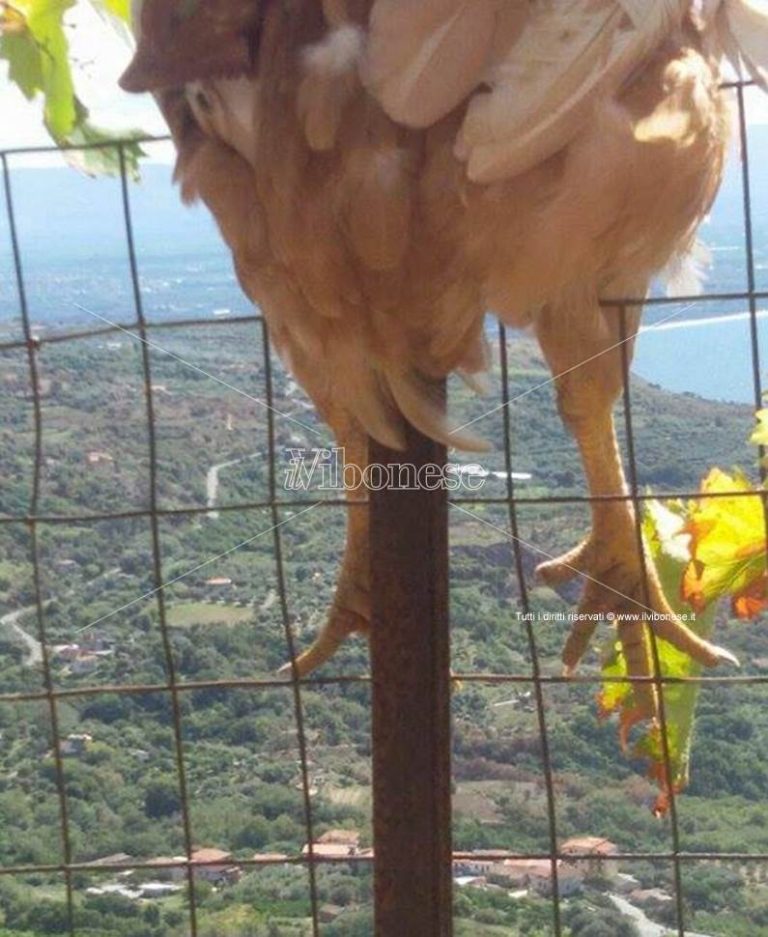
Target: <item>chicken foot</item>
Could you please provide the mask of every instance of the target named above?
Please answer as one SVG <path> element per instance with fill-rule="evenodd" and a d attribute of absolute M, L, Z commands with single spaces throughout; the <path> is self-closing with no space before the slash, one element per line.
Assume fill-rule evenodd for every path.
<path fill-rule="evenodd" d="M 658 713 L 653 656 L 648 629 L 708 668 L 721 663 L 739 664 L 733 654 L 701 638 L 675 615 L 663 592 L 652 558 L 640 553 L 635 512 L 629 494 L 616 435 L 613 408 L 623 386 L 623 355 L 618 310 L 595 308 L 545 309 L 537 321 L 537 336 L 554 376 L 561 416 L 577 441 L 591 497 L 601 499 L 591 502 L 592 530 L 586 540 L 563 556 L 541 564 L 536 572 L 544 582 L 552 586 L 579 576 L 586 581 L 578 612 L 585 617 L 575 622 L 564 646 L 563 659 L 566 674 L 573 674 L 602 618 L 615 622 L 630 677 L 646 679 L 633 685 L 637 719 L 655 719 Z M 639 312 L 626 315 L 630 325 L 629 354 L 639 323 Z"/>

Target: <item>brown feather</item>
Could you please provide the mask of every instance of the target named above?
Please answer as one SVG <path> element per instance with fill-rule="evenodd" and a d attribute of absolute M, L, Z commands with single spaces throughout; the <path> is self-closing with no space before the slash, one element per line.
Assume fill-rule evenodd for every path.
<path fill-rule="evenodd" d="M 262 15 L 260 74 L 251 81 L 252 131 L 247 140 L 212 113 L 204 147 L 176 97 L 175 132 L 180 146 L 179 171 L 186 198 L 196 191 L 211 206 L 235 255 L 241 279 L 280 336 L 280 346 L 291 361 L 302 361 L 302 372 L 328 372 L 325 391 L 353 412 L 364 430 L 393 441 L 383 426 L 397 423 L 393 398 L 406 405 L 422 427 L 445 438 L 427 389 L 430 380 L 452 371 L 477 372 L 485 310 L 492 308 L 511 324 L 529 324 L 546 304 L 584 301 L 628 274 L 645 280 L 687 247 L 718 183 L 726 134 L 722 109 L 716 99 L 717 71 L 696 49 L 696 33 L 680 32 L 621 93 L 592 104 L 570 145 L 524 174 L 484 186 L 472 185 L 452 150 L 464 117 L 461 109 L 419 132 L 400 127 L 385 114 L 360 80 L 360 27 L 371 7 L 367 0 L 255 4 Z M 460 0 L 436 0 L 416 15 L 428 30 L 439 26 L 439 11 L 449 6 L 466 16 Z M 512 17 L 495 37 L 491 55 L 506 55 L 520 22 Z M 396 23 L 411 15 L 399 0 L 387 0 Z M 146 28 L 167 42 L 148 7 L 143 18 Z M 424 407 L 416 407 L 419 386 L 425 393 Z M 241 10 L 232 22 L 252 22 Z"/>

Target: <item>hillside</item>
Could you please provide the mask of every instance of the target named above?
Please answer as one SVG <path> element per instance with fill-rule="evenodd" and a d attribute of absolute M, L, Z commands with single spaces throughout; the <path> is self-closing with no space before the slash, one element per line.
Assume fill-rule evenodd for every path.
<path fill-rule="evenodd" d="M 147 435 L 139 347 L 127 334 L 43 346 L 40 356 L 43 432 L 38 514 L 57 518 L 38 527 L 44 623 L 56 687 L 68 691 L 60 709 L 60 739 L 89 736 L 64 758 L 73 861 L 90 861 L 121 852 L 140 860 L 184 852 L 170 701 L 164 693 L 170 651 L 178 679 L 195 685 L 179 693 L 193 844 L 225 850 L 241 861 L 262 853 L 299 853 L 306 839 L 292 694 L 284 687 L 216 687 L 218 679 L 268 679 L 287 656 L 271 533 L 269 453 L 260 326 L 225 324 L 153 332 L 152 362 L 157 424 L 159 522 L 169 647 L 164 644 L 152 571 Z M 538 852 L 549 847 L 537 720 L 526 687 L 466 682 L 455 696 L 456 847 Z M 683 850 L 768 851 L 768 717 L 758 687 L 712 687 L 703 696 L 691 789 L 680 801 Z M 606 835 L 626 851 L 669 850 L 670 826 L 651 817 L 652 789 L 619 754 L 615 727 L 597 722 L 591 687 L 548 687 L 547 709 L 556 779 L 560 836 Z M 561 428 L 544 364 L 529 339 L 514 337 L 509 349 L 513 468 L 532 477 L 518 485 L 526 570 L 536 611 L 565 610 L 575 594 L 558 595 L 536 584 L 532 571 L 541 555 L 571 546 L 587 528 L 585 506 L 536 503 L 542 498 L 585 493 L 573 445 Z M 456 672 L 529 674 L 528 645 L 518 611 L 510 544 L 505 535 L 455 509 L 451 525 L 453 664 Z M 658 493 L 693 492 L 710 464 L 754 466 L 755 454 L 746 441 L 752 421 L 751 408 L 672 394 L 636 380 L 633 395 L 639 481 Z M 280 369 L 274 385 L 278 496 L 294 503 L 280 513 L 290 621 L 301 644 L 310 641 L 330 597 L 344 514 L 320 492 L 283 493 L 287 448 L 328 444 L 306 401 Z M 3 865 L 56 864 L 61 857 L 50 722 L 45 705 L 4 700 L 0 705 L 0 853 Z M 346 826 L 370 838 L 369 687 L 309 685 L 303 692 L 316 832 Z M 300 867 L 253 869 L 229 887 L 199 887 L 201 934 L 224 937 L 306 934 L 307 877 Z M 21 522 L 0 524 L 0 682 L 4 693 L 36 691 L 41 682 L 28 526 Z M 768 936 L 768 894 L 739 868 L 711 868 L 690 874 L 689 926 L 717 937 Z M 0 512 L 22 518 L 29 509 L 34 432 L 24 353 L 10 352 L 1 357 Z M 115 876 L 75 875 L 78 933 L 112 937 L 182 937 L 182 892 L 151 901 L 87 892 Z M 59 933 L 63 912 L 62 879 L 54 874 L 0 878 L 0 936 L 15 937 Z M 544 936 L 550 932 L 546 899 L 493 902 L 463 891 L 456 909 L 469 934 Z M 324 934 L 368 934 L 369 873 L 323 869 L 319 877 L 322 901 L 348 909 Z M 722 641 L 740 653 L 750 674 L 768 654 L 768 632 L 763 623 L 746 628 L 722 621 Z M 495 445 L 482 464 L 503 473 L 503 410 L 474 426 Z M 452 407 L 462 421 L 499 407 L 498 371 L 495 391 L 482 401 L 455 387 Z M 536 635 L 545 671 L 556 673 L 563 626 L 541 624 Z M 671 867 L 635 861 L 624 867 L 646 887 L 670 888 Z M 365 674 L 365 647 L 360 641 L 347 647 L 326 673 Z M 598 886 L 569 901 L 573 937 L 581 937 L 578 909 L 605 905 Z M 479 517 L 506 529 L 505 504 L 463 505 Z M 206 511 L 211 467 L 220 465 L 215 516 Z M 479 496 L 504 499 L 506 482 L 491 477 Z M 148 685 L 145 692 L 115 693 L 128 684 Z M 696 887 L 702 875 L 718 887 Z"/>

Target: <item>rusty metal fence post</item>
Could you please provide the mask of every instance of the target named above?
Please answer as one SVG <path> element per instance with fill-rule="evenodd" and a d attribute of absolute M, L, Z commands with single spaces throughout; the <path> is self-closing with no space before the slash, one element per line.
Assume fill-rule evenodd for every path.
<path fill-rule="evenodd" d="M 449 937 L 452 933 L 451 743 L 450 710 L 451 686 L 448 599 L 449 566 L 447 493 L 442 485 L 401 490 L 390 485 L 371 491 L 371 588 L 374 596 L 371 641 L 373 688 L 373 769 L 376 937 Z M 408 427 L 406 451 L 397 453 L 370 442 L 371 466 L 393 467 L 406 466 L 425 472 L 425 479 L 436 478 L 446 464 L 446 449 Z"/>

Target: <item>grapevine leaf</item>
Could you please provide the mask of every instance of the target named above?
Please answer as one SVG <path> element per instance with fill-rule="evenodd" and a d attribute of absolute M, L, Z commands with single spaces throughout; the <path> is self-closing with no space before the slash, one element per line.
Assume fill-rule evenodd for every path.
<path fill-rule="evenodd" d="M 598 698 L 599 713 L 602 718 L 607 718 L 612 714 L 621 711 L 625 708 L 631 694 L 631 684 L 620 681 L 627 676 L 626 664 L 620 642 L 614 641 L 605 648 L 602 667 L 602 675 L 606 682 L 603 685 Z"/>
<path fill-rule="evenodd" d="M 38 51 L 34 90 L 42 92 L 45 98 L 44 115 L 46 126 L 54 139 L 58 141 L 64 139 L 74 126 L 76 119 L 73 84 L 69 60 L 69 46 L 64 30 L 64 14 L 73 4 L 75 0 L 14 0 L 3 8 L 9 12 L 3 15 L 16 21 L 15 36 L 27 38 L 26 43 L 3 49 L 3 56 L 7 54 L 26 57 L 28 63 L 30 55 L 29 42 L 33 42 Z M 10 60 L 13 74 L 25 65 L 17 59 Z M 32 89 L 32 72 L 26 67 L 27 92 Z M 5 39 L 6 26 L 3 31 Z"/>
<path fill-rule="evenodd" d="M 754 430 L 750 441 L 756 445 L 768 446 L 768 409 L 761 409 L 756 415 L 758 423 Z"/>
<path fill-rule="evenodd" d="M 713 469 L 701 485 L 702 498 L 686 504 L 649 502 L 644 521 L 644 534 L 662 586 L 674 612 L 701 638 L 711 639 L 718 600 L 728 596 L 738 617 L 752 618 L 768 606 L 768 576 L 766 572 L 766 532 L 762 493 L 754 490 L 744 475 Z M 660 725 L 646 727 L 633 745 L 632 754 L 646 761 L 660 790 L 655 812 L 662 815 L 668 809 L 671 793 L 685 788 L 689 778 L 691 746 L 699 684 L 687 682 L 701 673 L 701 666 L 664 640 L 656 639 L 661 677 L 666 680 L 663 690 L 665 736 Z M 621 644 L 612 642 L 604 655 L 603 674 L 605 682 L 598 702 L 601 716 L 618 715 L 623 748 L 628 748 L 628 733 L 634 724 L 635 703 L 631 685 L 620 681 L 629 674 Z"/>
<path fill-rule="evenodd" d="M 120 161 L 118 146 L 88 146 L 84 149 L 67 151 L 67 160 L 72 166 L 92 175 L 114 175 L 120 173 Z M 108 143 L 114 140 L 114 133 L 100 129 L 89 122 L 86 117 L 77 124 L 69 139 L 69 143 L 75 146 Z M 124 156 L 126 172 L 130 178 L 136 180 L 139 176 L 139 159 L 145 155 L 137 139 L 143 136 L 142 131 L 135 130 L 121 136 L 121 146 Z"/>
<path fill-rule="evenodd" d="M 658 784 L 660 791 L 655 807 L 656 814 L 664 814 L 668 808 L 671 787 L 675 791 L 681 790 L 688 783 L 695 709 L 699 691 L 699 684 L 674 683 L 664 685 L 663 694 L 669 769 L 666 765 L 664 740 L 659 726 L 647 726 L 632 747 L 631 754 L 649 764 L 649 775 Z M 714 607 L 701 614 L 691 613 L 680 597 L 679 583 L 690 560 L 690 536 L 685 531 L 684 509 L 679 504 L 665 505 L 652 501 L 647 505 L 644 523 L 644 533 L 663 588 L 675 611 L 694 632 L 707 639 L 711 636 L 714 624 Z M 627 735 L 634 722 L 634 702 L 630 683 L 610 682 L 604 684 L 599 701 L 602 715 L 618 714 L 623 746 L 628 748 Z M 701 673 L 701 667 L 687 655 L 661 639 L 656 640 L 662 677 L 675 679 L 695 677 Z M 620 643 L 613 643 L 603 663 L 603 678 L 627 677 L 626 661 Z"/>
<path fill-rule="evenodd" d="M 70 147 L 97 144 L 114 139 L 114 135 L 99 129 L 90 122 L 88 109 L 76 95 L 64 22 L 65 13 L 75 5 L 76 0 L 0 0 L 0 58 L 8 61 L 10 79 L 29 100 L 41 94 L 44 102 L 44 122 L 51 136 L 58 145 L 68 147 L 65 154 L 71 164 L 91 174 L 116 173 L 119 169 L 118 149 L 113 147 L 78 150 Z M 93 6 L 123 31 L 130 17 L 129 0 L 92 0 Z M 137 130 L 120 136 L 128 141 L 123 147 L 127 172 L 134 177 L 138 175 L 138 160 L 143 154 L 135 138 L 141 135 Z"/>
<path fill-rule="evenodd" d="M 682 584 L 682 598 L 697 611 L 702 611 L 722 596 L 730 595 L 734 613 L 741 618 L 753 617 L 768 605 L 768 576 L 766 572 L 766 524 L 762 497 L 759 492 L 749 495 L 754 489 L 743 475 L 736 473 L 730 475 L 718 469 L 713 469 L 702 484 L 702 495 L 717 495 L 703 498 L 692 505 L 686 529 L 691 534 L 691 560 L 686 568 Z"/>
<path fill-rule="evenodd" d="M 10 80 L 16 84 L 27 99 L 31 100 L 43 86 L 43 74 L 40 50 L 29 32 L 24 28 L 15 33 L 4 28 L 0 40 L 0 59 L 8 60 L 9 66 L 8 73 Z"/>

